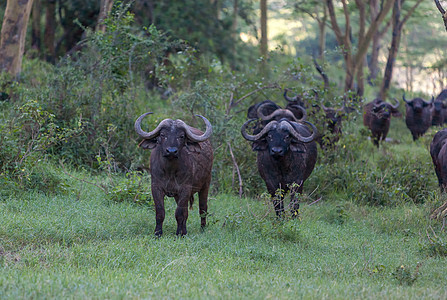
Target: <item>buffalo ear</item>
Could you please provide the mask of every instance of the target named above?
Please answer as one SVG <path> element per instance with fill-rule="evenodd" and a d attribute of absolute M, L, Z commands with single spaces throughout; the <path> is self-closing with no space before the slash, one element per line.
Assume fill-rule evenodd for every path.
<path fill-rule="evenodd" d="M 192 153 L 200 153 L 201 151 L 201 147 L 199 143 L 197 142 L 193 142 L 189 140 L 188 140 L 185 145 L 187 152 Z"/>
<path fill-rule="evenodd" d="M 157 138 L 152 138 L 154 139 L 144 139 L 144 140 L 140 142 L 138 146 L 144 149 L 152 149 L 156 147 L 157 145 Z"/>
<path fill-rule="evenodd" d="M 255 151 L 263 151 L 267 149 L 268 148 L 268 144 L 266 140 L 264 138 L 263 140 L 259 140 L 252 143 L 252 150 Z"/>
<path fill-rule="evenodd" d="M 301 153 L 307 153 L 305 145 L 301 143 L 295 142 L 292 141 L 290 145 L 290 150 L 294 152 Z"/>

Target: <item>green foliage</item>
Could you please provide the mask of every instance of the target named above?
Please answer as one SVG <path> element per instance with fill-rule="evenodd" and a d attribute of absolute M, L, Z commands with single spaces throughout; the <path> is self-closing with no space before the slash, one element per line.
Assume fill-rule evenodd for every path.
<path fill-rule="evenodd" d="M 434 230 L 430 226 L 431 232 L 430 234 L 427 230 L 427 234 L 426 239 L 424 244 L 422 244 L 422 251 L 428 253 L 429 256 L 440 257 L 446 257 L 447 255 L 447 243 L 445 240 L 445 236 L 446 235 L 442 234 L 437 235 Z"/>
<path fill-rule="evenodd" d="M 410 267 L 408 266 L 402 265 L 396 268 L 392 273 L 393 277 L 398 281 L 400 285 L 405 285 L 409 286 L 413 285 L 416 280 L 418 279 L 419 275 L 419 268 L 421 265 L 421 263 L 418 263 L 416 267 L 414 272 L 412 272 Z"/>
<path fill-rule="evenodd" d="M 82 130 L 79 128 L 61 128 L 56 124 L 54 115 L 43 109 L 41 105 L 35 100 L 29 100 L 22 105 L 15 107 L 12 118 L 0 123 L 0 168 L 2 180 L 6 181 L 10 181 L 12 186 L 19 188 L 25 188 L 42 190 L 44 189 L 50 192 L 54 192 L 59 191 L 60 181 L 54 173 L 48 172 L 42 166 L 46 156 L 55 147 L 64 143 Z"/>

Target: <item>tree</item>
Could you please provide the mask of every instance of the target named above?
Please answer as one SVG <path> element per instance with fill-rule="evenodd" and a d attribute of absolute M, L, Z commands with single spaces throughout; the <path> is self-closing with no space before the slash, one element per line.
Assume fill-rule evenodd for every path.
<path fill-rule="evenodd" d="M 55 41 L 55 36 L 56 22 L 55 18 L 56 8 L 56 0 L 48 0 L 46 4 L 45 23 L 44 37 L 45 55 L 45 59 L 49 62 L 54 63 L 56 58 Z"/>
<path fill-rule="evenodd" d="M 373 36 L 376 32 L 386 16 L 393 6 L 395 0 L 383 0 L 382 8 L 375 19 L 371 23 L 368 29 L 366 27 L 366 8 L 367 0 L 355 0 L 355 5 L 359 15 L 359 26 L 357 51 L 354 53 L 353 47 L 351 39 L 352 30 L 351 26 L 350 9 L 346 0 L 341 0 L 342 4 L 342 9 L 345 21 L 345 28 L 343 32 L 337 21 L 333 0 L 326 0 L 326 2 L 332 27 L 338 43 L 343 53 L 343 57 L 345 61 L 346 74 L 344 92 L 353 91 L 354 89 L 354 84 L 357 80 L 357 95 L 362 96 L 364 91 L 364 84 L 363 71 L 365 56 Z"/>
<path fill-rule="evenodd" d="M 373 36 L 371 44 L 371 52 L 369 56 L 368 65 L 369 70 L 368 81 L 369 85 L 374 85 L 374 80 L 376 79 L 379 72 L 378 61 L 379 63 L 379 56 L 380 50 L 382 46 L 382 41 L 385 34 L 388 30 L 391 24 L 391 17 L 383 27 L 376 31 Z M 370 22 L 373 22 L 377 17 L 380 11 L 380 4 L 379 0 L 371 0 L 369 4 L 370 10 Z"/>
<path fill-rule="evenodd" d="M 260 9 L 261 13 L 260 24 L 261 32 L 260 51 L 261 55 L 263 58 L 261 64 L 261 72 L 265 75 L 267 70 L 266 69 L 266 62 L 268 55 L 268 46 L 267 25 L 267 0 L 261 0 L 260 3 Z"/>
<path fill-rule="evenodd" d="M 32 10 L 32 39 L 31 44 L 33 49 L 35 49 L 38 51 L 42 50 L 41 49 L 41 26 L 40 22 L 41 18 L 41 0 L 34 0 Z"/>
<path fill-rule="evenodd" d="M 396 0 L 393 9 L 392 24 L 392 39 L 385 70 L 382 84 L 379 97 L 384 100 L 386 99 L 387 93 L 390 86 L 394 66 L 397 55 L 399 49 L 403 26 L 408 20 L 414 12 L 419 5 L 423 0 L 417 0 L 415 4 L 408 10 L 406 15 L 402 19 L 401 16 L 402 6 L 405 0 Z"/>
<path fill-rule="evenodd" d="M 25 48 L 25 40 L 26 32 L 31 10 L 33 4 L 33 0 L 8 0 L 3 21 L 0 37 L 0 70 L 8 72 L 15 77 L 20 73 L 23 55 Z"/>
<path fill-rule="evenodd" d="M 101 0 L 100 7 L 100 14 L 99 12 L 98 20 L 96 26 L 96 31 L 100 31 L 105 32 L 105 27 L 104 20 L 105 20 L 112 9 L 113 5 L 113 0 Z"/>
<path fill-rule="evenodd" d="M 435 3 L 438 9 L 442 16 L 443 20 L 446 30 L 447 32 L 447 13 L 440 3 L 439 0 L 434 0 Z"/>
<path fill-rule="evenodd" d="M 317 22 L 319 31 L 319 35 L 318 36 L 319 40 L 318 59 L 324 59 L 325 46 L 326 42 L 326 31 L 328 14 L 327 5 L 320 6 L 321 2 L 316 0 L 310 1 L 306 0 L 302 0 L 294 5 L 296 11 L 304 13 L 308 15 Z"/>

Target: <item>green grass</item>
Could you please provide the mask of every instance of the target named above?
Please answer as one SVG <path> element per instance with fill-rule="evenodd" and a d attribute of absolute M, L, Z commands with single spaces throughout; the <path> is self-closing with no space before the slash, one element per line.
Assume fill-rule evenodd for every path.
<path fill-rule="evenodd" d="M 202 233 L 196 206 L 190 213 L 187 238 L 175 237 L 174 199 L 168 199 L 164 236 L 158 239 L 153 236 L 155 217 L 152 207 L 125 203 L 111 203 L 97 187 L 87 186 L 83 195 L 48 196 L 34 192 L 18 194 L 0 202 L 0 299 L 31 298 L 35 299 L 68 298 L 244 298 L 328 298 L 332 299 L 361 298 L 423 298 L 438 299 L 447 297 L 445 258 L 433 257 L 423 250 L 426 230 L 430 224 L 436 229 L 436 224 L 428 220 L 429 206 L 409 204 L 393 208 L 359 206 L 347 201 L 340 202 L 323 199 L 314 205 L 302 204 L 301 220 L 278 221 L 273 215 L 271 204 L 260 200 L 221 195 L 209 198 L 209 226 Z M 392 275 L 395 269 L 402 265 L 414 272 L 418 263 L 422 263 L 417 278 L 412 286 L 400 284 Z"/>

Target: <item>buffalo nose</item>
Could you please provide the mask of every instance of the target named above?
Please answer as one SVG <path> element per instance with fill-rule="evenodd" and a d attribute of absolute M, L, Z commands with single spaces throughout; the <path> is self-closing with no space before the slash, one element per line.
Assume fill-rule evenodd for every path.
<path fill-rule="evenodd" d="M 166 150 L 167 154 L 177 154 L 178 150 L 178 148 L 176 147 L 167 147 Z"/>
<path fill-rule="evenodd" d="M 277 155 L 281 155 L 283 154 L 283 150 L 282 147 L 274 147 L 271 149 L 272 153 L 272 154 Z"/>

